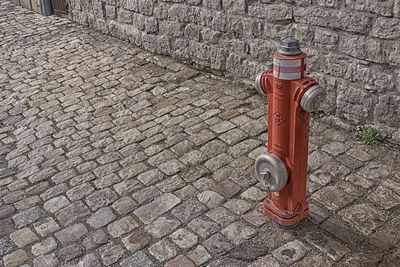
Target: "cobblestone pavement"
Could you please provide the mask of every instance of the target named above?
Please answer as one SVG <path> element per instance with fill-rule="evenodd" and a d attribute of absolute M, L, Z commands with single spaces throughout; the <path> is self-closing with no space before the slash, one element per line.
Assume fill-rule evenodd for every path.
<path fill-rule="evenodd" d="M 259 189 L 253 174 L 254 158 L 265 150 L 266 132 L 265 101 L 258 96 L 244 91 L 242 86 L 183 65 L 172 60 L 147 53 L 127 43 L 76 25 L 64 19 L 37 15 L 4 1 L 0 0 L 0 149 L 0 266 L 164 266 L 169 267 L 214 266 L 397 266 L 400 260 L 400 160 L 398 147 L 362 145 L 353 139 L 353 133 L 329 127 L 321 118 L 312 122 L 309 190 L 312 216 L 295 231 L 282 231 L 275 229 L 261 212 L 260 204 L 266 194 Z"/>

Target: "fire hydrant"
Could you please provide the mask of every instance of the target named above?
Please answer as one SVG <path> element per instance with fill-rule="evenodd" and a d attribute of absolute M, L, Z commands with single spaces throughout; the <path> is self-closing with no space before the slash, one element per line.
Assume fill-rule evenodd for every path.
<path fill-rule="evenodd" d="M 299 43 L 296 39 L 288 38 L 282 41 L 273 55 L 273 69 L 260 73 L 256 79 L 256 87 L 259 93 L 268 97 L 268 152 L 259 156 L 255 163 L 256 175 L 262 187 L 268 192 L 264 205 L 264 212 L 272 221 L 274 225 L 283 228 L 293 228 L 309 215 L 309 208 L 307 200 L 308 135 L 310 124 L 310 113 L 317 110 L 326 97 L 326 92 L 313 78 L 303 76 L 306 68 L 305 60 L 307 55 L 301 51 Z"/>

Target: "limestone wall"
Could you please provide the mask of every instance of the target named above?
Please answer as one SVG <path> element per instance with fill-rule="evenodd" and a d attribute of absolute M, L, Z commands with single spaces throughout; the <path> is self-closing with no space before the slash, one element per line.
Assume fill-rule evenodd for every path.
<path fill-rule="evenodd" d="M 189 61 L 194 64 L 223 72 L 227 75 L 253 79 L 257 72 L 271 66 L 271 54 L 280 39 L 289 36 L 293 36 L 300 40 L 304 51 L 309 54 L 308 63 L 310 74 L 328 87 L 329 104 L 326 108 L 328 112 L 355 123 L 382 124 L 396 128 L 400 125 L 400 0 L 235 0 L 70 0 L 71 18 L 77 22 L 129 41 L 150 51 Z"/>

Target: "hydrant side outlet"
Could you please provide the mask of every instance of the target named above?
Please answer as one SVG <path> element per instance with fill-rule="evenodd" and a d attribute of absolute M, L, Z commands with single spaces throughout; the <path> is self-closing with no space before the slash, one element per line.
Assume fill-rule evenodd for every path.
<path fill-rule="evenodd" d="M 264 190 L 268 191 L 264 206 L 264 213 L 276 224 L 285 227 L 296 225 L 310 214 L 306 197 L 308 152 L 308 133 L 310 122 L 310 112 L 317 110 L 321 102 L 325 100 L 326 92 L 314 79 L 304 76 L 306 54 L 301 52 L 299 42 L 291 38 L 283 40 L 274 55 L 274 64 L 272 70 L 265 71 L 259 74 L 256 79 L 257 90 L 268 97 L 268 153 L 259 156 L 255 163 L 257 177 Z"/>

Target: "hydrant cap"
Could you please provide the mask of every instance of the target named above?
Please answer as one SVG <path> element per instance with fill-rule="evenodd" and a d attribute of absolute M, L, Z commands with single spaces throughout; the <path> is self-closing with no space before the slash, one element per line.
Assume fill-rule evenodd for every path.
<path fill-rule="evenodd" d="M 293 38 L 286 38 L 281 41 L 278 47 L 278 52 L 283 55 L 290 56 L 300 55 L 302 52 L 300 48 L 300 45 L 298 40 Z"/>

